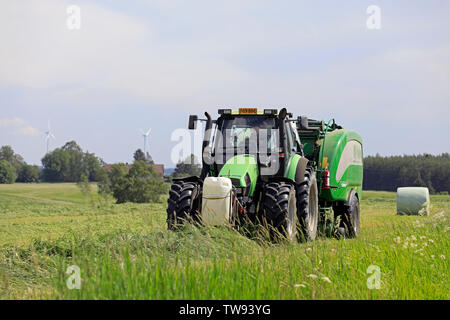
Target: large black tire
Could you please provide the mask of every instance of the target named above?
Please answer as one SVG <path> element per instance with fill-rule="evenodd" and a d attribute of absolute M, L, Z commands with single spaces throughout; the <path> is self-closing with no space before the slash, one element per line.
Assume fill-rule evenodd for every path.
<path fill-rule="evenodd" d="M 359 236 L 360 224 L 360 206 L 358 197 L 355 191 L 352 190 L 349 197 L 348 203 L 344 206 L 339 207 L 335 210 L 336 212 L 336 218 L 340 218 L 340 224 L 339 226 L 342 231 L 344 238 L 355 238 Z"/>
<path fill-rule="evenodd" d="M 200 185 L 196 182 L 190 182 L 176 181 L 171 187 L 169 195 L 167 211 L 167 222 L 169 230 L 174 230 L 183 225 L 186 221 L 193 222 L 198 222 L 198 216 L 200 193 Z"/>
<path fill-rule="evenodd" d="M 266 222 L 270 229 L 271 238 L 273 239 L 284 238 L 290 241 L 292 241 L 296 239 L 297 230 L 296 201 L 295 187 L 289 183 L 281 182 L 273 182 L 265 185 L 263 191 L 260 213 L 263 223 Z"/>
<path fill-rule="evenodd" d="M 312 167 L 306 167 L 305 174 L 303 182 L 299 183 L 297 187 L 297 212 L 300 225 L 300 231 L 299 235 L 301 240 L 314 241 L 317 236 L 319 217 L 318 194 L 318 190 L 315 171 Z"/>

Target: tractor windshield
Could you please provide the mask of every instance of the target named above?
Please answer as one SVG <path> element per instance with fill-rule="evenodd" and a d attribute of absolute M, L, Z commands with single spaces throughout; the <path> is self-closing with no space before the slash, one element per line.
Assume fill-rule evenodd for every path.
<path fill-rule="evenodd" d="M 237 151 L 238 154 L 260 153 L 269 154 L 276 151 L 279 146 L 279 136 L 277 126 L 276 118 L 260 116 L 237 116 L 224 119 L 221 126 L 222 142 L 221 149 L 228 153 Z"/>

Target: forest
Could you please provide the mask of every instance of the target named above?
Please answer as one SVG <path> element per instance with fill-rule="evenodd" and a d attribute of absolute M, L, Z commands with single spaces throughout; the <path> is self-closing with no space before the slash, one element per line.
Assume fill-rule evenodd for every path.
<path fill-rule="evenodd" d="M 366 190 L 396 191 L 397 187 L 415 186 L 428 187 L 431 193 L 437 193 L 446 194 L 450 192 L 450 153 L 444 153 L 440 155 L 432 155 L 428 154 L 418 155 L 408 155 L 383 157 L 379 155 L 373 156 L 369 156 L 364 159 L 364 177 L 363 188 Z"/>

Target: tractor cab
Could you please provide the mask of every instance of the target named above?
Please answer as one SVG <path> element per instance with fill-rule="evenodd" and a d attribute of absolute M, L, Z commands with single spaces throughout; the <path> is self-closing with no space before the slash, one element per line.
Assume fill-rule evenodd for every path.
<path fill-rule="evenodd" d="M 216 123 L 217 127 L 213 143 L 212 156 L 214 159 L 214 169 L 219 173 L 224 167 L 228 168 L 227 163 L 232 164 L 237 164 L 244 161 L 249 163 L 252 162 L 256 164 L 259 177 L 263 173 L 265 168 L 273 167 L 272 175 L 277 173 L 279 168 L 279 155 L 281 151 L 279 123 L 276 112 L 272 112 L 265 114 L 254 109 L 245 108 L 235 112 L 231 112 L 231 110 L 219 110 L 220 116 Z"/>
<path fill-rule="evenodd" d="M 295 154 L 303 155 L 302 146 L 295 125 L 295 121 L 291 119 L 292 115 L 286 112 L 280 116 L 280 112 L 275 109 L 259 110 L 255 108 L 241 108 L 235 111 L 228 109 L 219 109 L 219 118 L 208 125 L 209 114 L 206 119 L 207 125 L 206 130 L 214 133 L 212 137 L 209 133 L 205 133 L 203 158 L 213 171 L 220 172 L 224 165 L 232 158 L 245 155 L 249 158 L 253 157 L 257 164 L 261 175 L 264 176 L 282 175 L 291 156 Z M 198 121 L 198 116 L 190 116 L 190 129 L 197 128 L 191 121 Z M 236 159 L 244 159 L 242 156 Z"/>

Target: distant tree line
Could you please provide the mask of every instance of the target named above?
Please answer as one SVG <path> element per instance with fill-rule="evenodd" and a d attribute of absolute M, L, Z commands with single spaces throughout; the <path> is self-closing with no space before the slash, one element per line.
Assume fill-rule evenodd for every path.
<path fill-rule="evenodd" d="M 373 190 L 396 191 L 397 187 L 415 186 L 424 187 L 428 187 L 431 193 L 450 193 L 450 153 L 444 153 L 436 156 L 427 154 L 407 156 L 397 156 L 383 157 L 379 155 L 366 157 L 364 160 L 364 177 L 363 188 L 366 190 Z"/>
<path fill-rule="evenodd" d="M 139 160 L 134 162 L 131 168 L 122 163 L 112 165 L 110 171 L 107 171 L 102 177 L 98 184 L 98 193 L 105 198 L 111 195 L 116 199 L 116 203 L 134 202 L 137 203 L 160 202 L 161 199 L 161 195 L 165 194 L 168 190 L 160 174 L 155 171 L 152 166 L 142 161 Z"/>
<path fill-rule="evenodd" d="M 41 173 L 37 166 L 27 164 L 21 156 L 15 153 L 11 146 L 1 146 L 0 151 L 0 184 L 19 182 L 36 182 L 40 181 L 53 182 L 62 182 L 99 181 L 99 193 L 113 195 L 118 202 L 139 202 L 157 199 L 152 196 L 153 192 L 158 198 L 164 188 L 158 175 L 152 167 L 153 161 L 149 153 L 145 154 L 139 149 L 133 154 L 134 164 L 131 169 L 124 164 L 114 165 L 111 170 L 107 171 L 102 160 L 97 157 L 92 153 L 84 152 L 75 141 L 71 141 L 45 155 L 42 160 L 43 168 Z M 436 156 L 427 154 L 407 156 L 397 156 L 383 157 L 379 155 L 365 157 L 364 162 L 364 181 L 363 186 L 365 190 L 396 191 L 397 187 L 410 186 L 419 186 L 428 187 L 431 193 L 450 193 L 450 153 L 444 153 Z M 200 174 L 201 168 L 197 159 L 192 155 L 178 163 L 172 176 L 174 178 Z M 135 188 L 142 189 L 138 193 Z"/>
<path fill-rule="evenodd" d="M 29 165 L 24 161 L 23 157 L 15 153 L 11 146 L 2 146 L 0 149 L 0 184 L 11 184 L 15 182 L 27 182 L 27 183 L 39 181 L 39 170 L 37 166 Z"/>
<path fill-rule="evenodd" d="M 145 155 L 139 148 L 134 154 L 135 161 L 132 166 L 122 163 L 114 164 L 107 170 L 103 167 L 99 176 L 98 189 L 98 193 L 106 199 L 109 195 L 113 196 L 118 204 L 127 202 L 144 203 L 161 201 L 161 195 L 167 194 L 168 188 L 160 174 L 156 172 L 153 166 L 153 161 L 148 153 Z"/>
<path fill-rule="evenodd" d="M 71 141 L 66 143 L 63 147 L 56 149 L 46 154 L 42 160 L 43 169 L 40 173 L 38 166 L 28 164 L 24 161 L 23 157 L 15 153 L 11 146 L 2 146 L 0 149 L 0 184 L 19 182 L 29 183 L 42 181 L 47 182 L 79 182 L 84 180 L 91 181 L 98 181 L 102 168 L 102 160 L 91 153 L 82 151 L 75 141 Z"/>
<path fill-rule="evenodd" d="M 140 149 L 138 149 L 134 152 L 133 157 L 135 161 L 142 161 L 148 164 L 154 164 L 154 162 L 152 159 L 152 158 L 148 152 L 145 155 L 144 152 Z"/>
<path fill-rule="evenodd" d="M 163 177 L 152 168 L 154 163 L 149 153 L 145 154 L 140 148 L 133 154 L 134 162 L 132 166 L 120 163 L 112 165 L 108 170 L 104 170 L 100 172 L 98 186 L 98 193 L 106 199 L 110 194 L 115 199 L 117 203 L 133 202 L 137 203 L 160 202 L 162 195 L 166 195 L 168 191 L 168 185 L 164 182 Z M 195 156 L 191 155 L 184 160 L 178 163 L 171 178 L 196 175 L 200 175 L 201 169 Z"/>
<path fill-rule="evenodd" d="M 89 181 L 98 181 L 101 168 L 101 160 L 92 153 L 84 152 L 78 144 L 74 141 L 70 141 L 60 148 L 58 148 L 46 154 L 42 160 L 43 169 L 42 174 L 42 180 L 48 182 L 78 182 L 86 179 Z"/>
<path fill-rule="evenodd" d="M 86 197 L 90 192 L 90 182 L 98 181 L 98 193 L 106 199 L 110 194 L 115 198 L 117 203 L 134 202 L 138 203 L 159 202 L 162 195 L 167 193 L 168 188 L 160 174 L 153 167 L 154 162 L 149 154 L 144 154 L 140 148 L 133 154 L 134 162 L 132 166 L 123 163 L 115 164 L 109 167 L 100 159 L 92 153 L 84 152 L 75 141 L 70 141 L 63 146 L 46 154 L 42 160 L 43 169 L 40 173 L 38 167 L 26 164 L 22 157 L 14 152 L 10 146 L 4 146 L 0 148 L 0 184 L 19 182 L 76 182 Z"/>

